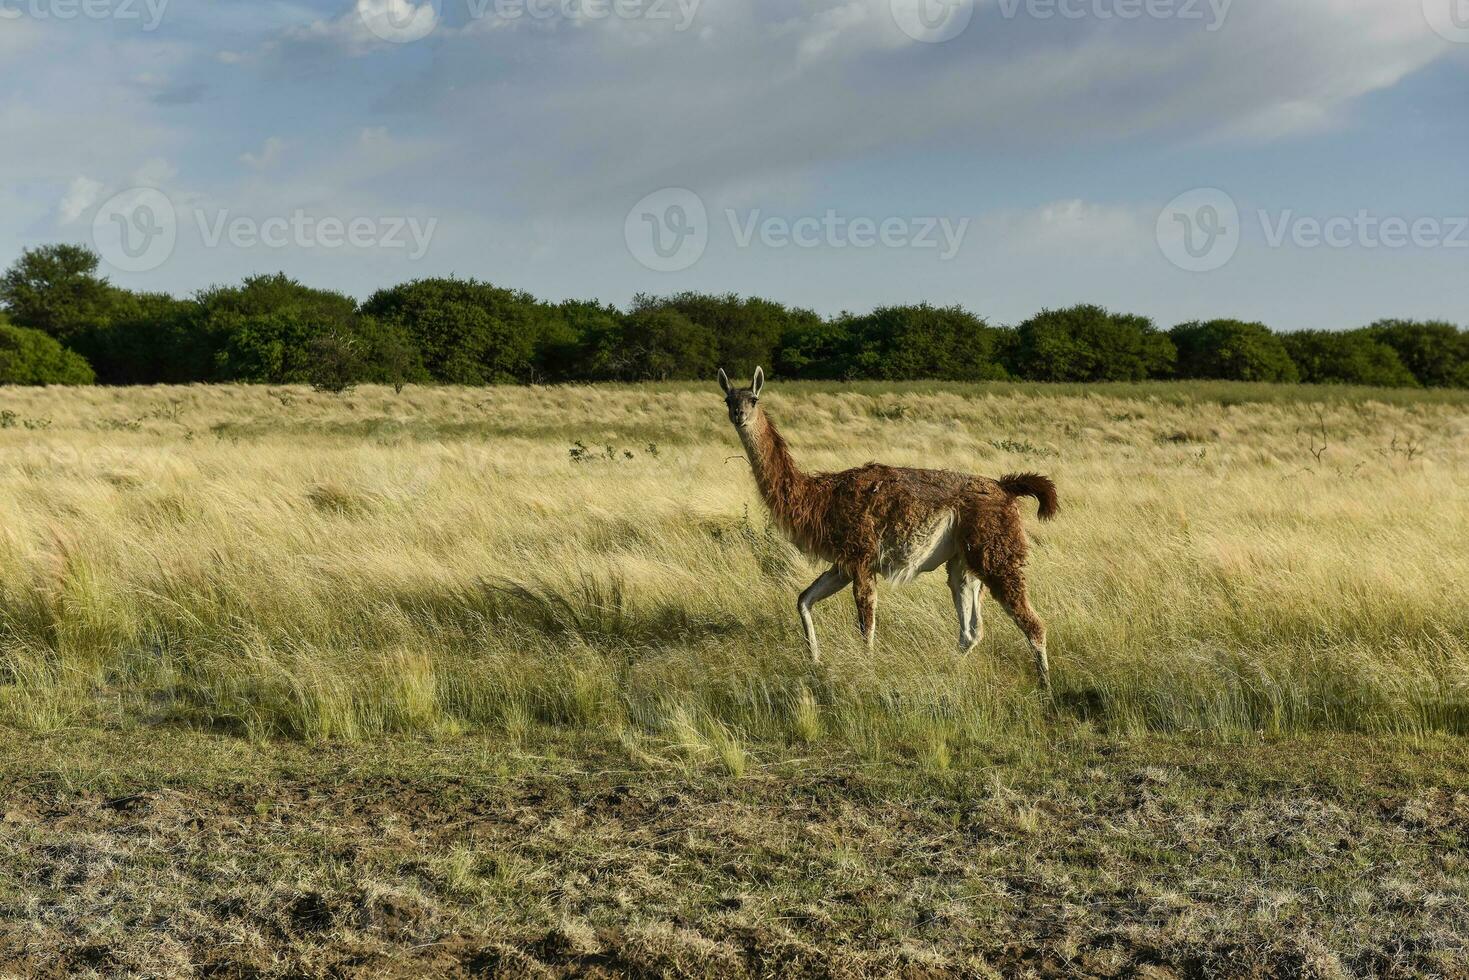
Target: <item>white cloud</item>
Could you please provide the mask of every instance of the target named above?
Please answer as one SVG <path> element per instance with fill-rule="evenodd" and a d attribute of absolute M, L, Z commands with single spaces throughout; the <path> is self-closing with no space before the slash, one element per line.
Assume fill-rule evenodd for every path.
<path fill-rule="evenodd" d="M 863 29 L 869 27 L 873 13 L 867 0 L 850 0 L 850 2 L 821 11 L 806 21 L 795 21 L 792 25 L 800 39 L 798 49 L 800 58 L 804 61 L 816 60 L 826 56 L 839 46 L 843 39 L 859 33 L 868 33 Z"/>
<path fill-rule="evenodd" d="M 270 136 L 265 140 L 262 148 L 259 153 L 247 152 L 241 155 L 240 161 L 253 169 L 260 170 L 273 168 L 279 162 L 285 143 L 279 136 Z"/>
<path fill-rule="evenodd" d="M 141 35 L 100 38 L 98 32 L 47 21 L 39 27 L 24 19 L 12 22 L 0 21 L 0 39 L 14 29 L 41 41 L 14 58 L 4 58 L 7 85 L 0 93 L 0 129 L 7 152 L 0 152 L 0 186 L 15 189 L 0 208 L 0 252 L 14 255 L 23 244 L 75 237 L 77 219 L 106 189 L 133 186 L 132 174 L 149 159 L 178 145 L 178 133 L 157 115 L 157 109 L 136 81 L 150 72 L 170 73 L 184 55 L 179 45 Z M 102 186 L 94 191 L 77 177 Z M 0 40 L 0 49 L 9 50 L 9 41 Z"/>
<path fill-rule="evenodd" d="M 100 182 L 84 176 L 78 176 L 72 180 L 58 207 L 59 220 L 64 225 L 73 223 L 83 215 L 97 200 L 104 185 Z"/>
<path fill-rule="evenodd" d="M 814 0 L 795 9 L 785 0 L 701 4 L 691 30 L 598 21 L 589 30 L 550 32 L 440 31 L 433 70 L 395 81 L 393 106 L 432 114 L 449 150 L 439 177 L 473 180 L 489 166 L 517 181 L 516 191 L 549 197 L 573 210 L 597 201 L 635 199 L 652 187 L 681 184 L 713 193 L 731 183 L 823 169 L 884 154 L 987 153 L 996 147 L 1037 149 L 1162 141 L 1269 139 L 1333 125 L 1360 96 L 1390 86 L 1449 51 L 1423 24 L 1418 0 L 1294 0 L 1290 6 L 1235 4 L 1220 29 L 1210 32 L 1202 22 L 1004 18 L 995 3 L 980 5 L 966 32 L 942 44 L 918 43 L 898 30 L 886 0 Z M 626 38 L 633 32 L 650 50 L 629 58 Z"/>
<path fill-rule="evenodd" d="M 1141 243 L 1151 244 L 1156 210 L 1088 202 L 1078 198 L 1050 203 L 1026 212 L 996 215 L 982 223 L 1006 247 L 1026 250 L 1040 254 L 1079 251 L 1135 255 Z"/>
<path fill-rule="evenodd" d="M 155 157 L 146 161 L 131 174 L 131 182 L 133 186 L 163 188 L 172 183 L 178 176 L 177 168 L 164 158 Z"/>
<path fill-rule="evenodd" d="M 325 45 L 338 48 L 353 56 L 363 56 L 385 46 L 419 41 L 431 34 L 439 25 L 439 16 L 435 3 L 429 0 L 357 0 L 350 9 L 332 20 L 317 20 L 305 25 L 288 28 L 277 41 L 271 43 L 272 48 L 282 43 L 285 47 Z"/>

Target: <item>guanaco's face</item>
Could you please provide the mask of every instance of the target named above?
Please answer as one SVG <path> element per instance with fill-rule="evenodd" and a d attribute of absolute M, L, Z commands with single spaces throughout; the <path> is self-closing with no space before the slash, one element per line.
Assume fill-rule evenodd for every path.
<path fill-rule="evenodd" d="M 719 372 L 719 382 L 724 393 L 730 420 L 737 428 L 742 429 L 753 423 L 758 415 L 758 402 L 764 383 L 763 369 L 757 366 L 751 388 L 734 388 L 722 368 Z"/>

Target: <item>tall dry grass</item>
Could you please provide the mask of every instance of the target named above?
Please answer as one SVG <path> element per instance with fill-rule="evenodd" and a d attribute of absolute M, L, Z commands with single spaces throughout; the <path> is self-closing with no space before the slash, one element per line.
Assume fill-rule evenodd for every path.
<path fill-rule="evenodd" d="M 0 722 L 54 728 L 102 713 L 128 724 L 175 720 L 262 736 L 347 738 L 492 727 L 516 739 L 543 725 L 587 728 L 742 773 L 759 743 L 841 741 L 878 760 L 897 754 L 942 770 L 990 740 L 1076 723 L 1116 730 L 1459 732 L 1469 730 L 1469 412 L 1466 399 L 1224 386 L 1142 386 L 1083 391 L 1026 387 L 772 385 L 764 402 L 808 468 L 838 468 L 871 460 L 990 473 L 1039 468 L 1061 486 L 1063 517 L 1032 528 L 1034 603 L 1049 624 L 1057 697 L 1049 706 L 1035 692 L 1020 634 L 986 601 L 987 639 L 970 658 L 956 656 L 954 618 L 942 576 L 880 592 L 879 647 L 871 656 L 859 644 L 847 595 L 817 609 L 828 654 L 821 669 L 807 664 L 793 599 L 818 571 L 768 527 L 715 386 L 362 390 L 344 396 L 252 387 L 0 391 Z"/>

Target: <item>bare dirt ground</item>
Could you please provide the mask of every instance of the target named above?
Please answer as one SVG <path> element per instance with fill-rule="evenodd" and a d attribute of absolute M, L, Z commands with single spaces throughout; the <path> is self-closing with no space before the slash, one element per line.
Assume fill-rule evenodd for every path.
<path fill-rule="evenodd" d="M 996 751 L 986 766 L 935 775 L 908 774 L 841 756 L 785 754 L 738 779 L 670 766 L 620 745 L 575 743 L 548 732 L 517 745 L 481 738 L 351 745 L 258 744 L 226 736 L 141 729 L 34 734 L 0 731 L 0 977 L 127 976 L 327 977 L 604 976 L 1103 976 L 1469 976 L 1469 761 L 1453 739 L 1410 745 L 1340 737 L 1245 743 L 1073 736 L 1058 744 Z"/>

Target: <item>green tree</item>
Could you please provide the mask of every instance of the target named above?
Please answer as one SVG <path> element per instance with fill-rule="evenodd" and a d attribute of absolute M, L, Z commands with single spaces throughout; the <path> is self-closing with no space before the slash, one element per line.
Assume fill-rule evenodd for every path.
<path fill-rule="evenodd" d="M 1299 372 L 1301 380 L 1308 383 L 1338 383 L 1393 387 L 1415 387 L 1417 381 L 1392 348 L 1375 340 L 1367 330 L 1340 332 L 1309 330 L 1284 335 L 1282 339 Z"/>
<path fill-rule="evenodd" d="M 62 346 L 58 341 L 42 331 L 15 326 L 0 317 L 0 385 L 88 385 L 94 382 L 95 376 L 84 358 Z"/>
<path fill-rule="evenodd" d="M 890 380 L 938 379 L 943 380 L 993 380 L 1008 377 L 997 358 L 997 346 L 1001 334 L 978 317 L 957 306 L 942 308 L 924 305 L 882 307 L 862 316 L 843 315 L 841 328 L 847 340 L 841 370 L 842 376 Z"/>
<path fill-rule="evenodd" d="M 532 380 L 538 341 L 556 325 L 557 318 L 551 309 L 524 292 L 503 289 L 476 280 L 451 278 L 418 280 L 376 292 L 361 308 L 365 314 L 403 327 L 420 351 L 425 366 L 435 380 L 465 384 L 508 383 Z"/>
<path fill-rule="evenodd" d="M 267 313 L 245 314 L 225 310 L 213 313 L 209 318 L 210 329 L 222 338 L 223 342 L 216 356 L 216 380 L 261 383 L 304 383 L 308 381 L 312 353 L 309 347 L 312 337 L 326 328 L 296 309 L 287 309 Z"/>
<path fill-rule="evenodd" d="M 814 316 L 793 319 L 781 339 L 780 348 L 774 359 L 777 374 L 782 377 L 809 379 L 846 379 L 852 376 L 850 360 L 854 342 L 849 329 L 856 316 L 845 313 L 839 317 L 830 319 Z"/>
<path fill-rule="evenodd" d="M 232 313 L 246 317 L 277 312 L 288 308 L 328 326 L 338 326 L 350 323 L 356 315 L 356 303 L 352 298 L 334 291 L 309 287 L 282 273 L 248 276 L 240 286 L 216 286 L 199 292 L 197 299 L 205 314 Z"/>
<path fill-rule="evenodd" d="M 350 391 L 363 379 L 365 368 L 359 337 L 329 329 L 315 334 L 307 342 L 307 355 L 306 376 L 314 390 L 338 394 Z"/>
<path fill-rule="evenodd" d="M 733 293 L 720 295 L 684 292 L 666 297 L 637 296 L 634 301 L 634 310 L 657 308 L 674 310 L 714 335 L 717 347 L 716 362 L 733 375 L 742 376 L 751 374 L 756 366 L 772 368 L 782 347 L 782 339 L 798 324 L 820 320 L 812 311 L 789 308 L 780 303 L 756 297 L 743 298 Z"/>
<path fill-rule="evenodd" d="M 1009 351 L 1012 374 L 1033 381 L 1134 381 L 1171 376 L 1177 352 L 1168 336 L 1158 331 L 1149 319 L 1138 315 L 1114 314 L 1096 305 L 1080 305 L 1066 309 L 1044 311 L 1019 325 Z"/>
<path fill-rule="evenodd" d="M 555 307 L 554 318 L 543 332 L 536 353 L 536 363 L 539 376 L 549 381 L 598 380 L 597 352 L 609 344 L 616 344 L 620 338 L 625 314 L 614 306 L 593 301 L 566 301 Z"/>
<path fill-rule="evenodd" d="M 97 271 L 101 259 L 83 245 L 55 244 L 25 250 L 0 278 L 0 304 L 13 324 L 41 331 L 65 343 L 84 332 L 107 325 L 117 298 L 116 291 Z"/>
<path fill-rule="evenodd" d="M 1417 321 L 1388 319 L 1378 321 L 1365 330 L 1372 339 L 1393 349 L 1404 365 L 1421 385 L 1428 387 L 1469 387 L 1469 332 L 1460 331 L 1455 325 L 1441 321 Z"/>
<path fill-rule="evenodd" d="M 357 322 L 355 334 L 359 344 L 361 367 L 359 381 L 366 383 L 390 384 L 399 394 L 407 384 L 429 383 L 432 379 L 423 362 L 421 354 L 407 330 L 397 323 L 386 323 L 369 316 L 360 316 Z"/>
<path fill-rule="evenodd" d="M 215 375 L 217 380 L 273 383 L 309 383 L 321 352 L 318 336 L 354 336 L 357 316 L 354 300 L 339 293 L 307 287 L 283 274 L 252 276 L 237 287 L 216 287 L 199 294 L 199 329 L 215 345 Z"/>
<path fill-rule="evenodd" d="M 1203 322 L 1196 321 L 1177 325 L 1168 333 L 1177 350 L 1176 375 L 1181 378 L 1295 383 L 1299 378 L 1299 374 L 1280 337 L 1261 323 L 1225 319 Z"/>
<path fill-rule="evenodd" d="M 649 305 L 634 310 L 592 340 L 589 351 L 590 374 L 597 379 L 629 381 L 709 378 L 717 372 L 718 343 L 712 331 L 671 308 Z"/>
<path fill-rule="evenodd" d="M 101 383 L 121 385 L 136 384 L 175 384 L 205 381 L 212 377 L 217 349 L 212 337 L 202 328 L 199 303 L 156 293 L 139 294 L 117 290 L 112 312 L 107 323 L 81 332 L 72 339 L 71 345 L 91 362 Z"/>

